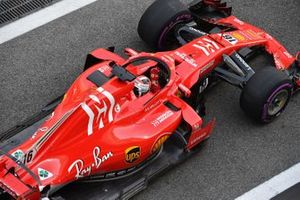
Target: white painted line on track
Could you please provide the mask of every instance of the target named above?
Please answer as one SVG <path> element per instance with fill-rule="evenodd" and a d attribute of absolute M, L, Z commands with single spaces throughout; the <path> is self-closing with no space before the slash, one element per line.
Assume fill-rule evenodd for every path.
<path fill-rule="evenodd" d="M 300 182 L 300 163 L 298 163 L 285 171 L 275 176 L 269 180 L 258 186 L 248 192 L 237 198 L 234 200 L 268 200 L 283 192 L 284 191 Z"/>
<path fill-rule="evenodd" d="M 97 1 L 98 0 L 63 0 L 47 7 L 22 18 L 18 20 L 8 24 L 0 28 L 0 44 L 1 44 L 19 36 L 32 30 L 50 22 L 65 15 L 81 8 L 87 5 Z"/>

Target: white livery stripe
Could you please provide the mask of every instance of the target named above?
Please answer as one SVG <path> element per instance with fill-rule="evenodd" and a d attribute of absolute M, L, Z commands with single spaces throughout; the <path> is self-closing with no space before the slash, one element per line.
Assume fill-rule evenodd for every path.
<path fill-rule="evenodd" d="M 211 54 L 206 50 L 207 49 L 197 44 L 194 44 L 193 46 L 203 51 L 207 57 L 208 56 Z"/>
<path fill-rule="evenodd" d="M 12 39 L 41 26 L 56 19 L 81 8 L 87 5 L 97 1 L 98 0 L 62 0 L 52 5 L 47 7 L 27 16 L 9 24 L 1 28 L 0 29 L 0 44 L 1 44 Z"/>
<path fill-rule="evenodd" d="M 100 104 L 100 101 L 98 97 L 94 95 L 90 95 L 89 97 L 94 101 Z"/>
<path fill-rule="evenodd" d="M 212 44 L 218 51 L 220 48 L 215 42 L 209 39 L 205 38 L 203 40 L 207 42 Z"/>
<path fill-rule="evenodd" d="M 112 122 L 113 120 L 113 111 L 115 104 L 115 100 L 111 93 L 110 93 L 106 91 L 101 87 L 100 87 L 96 90 L 98 91 L 108 98 L 109 102 L 110 100 L 109 116 L 108 115 L 109 122 Z"/>
<path fill-rule="evenodd" d="M 90 107 L 85 103 L 82 103 L 81 105 L 82 109 L 86 112 L 89 117 L 88 128 L 88 135 L 92 135 L 93 133 L 93 128 L 94 114 Z"/>
<path fill-rule="evenodd" d="M 268 200 L 283 192 L 284 191 L 300 182 L 300 163 L 298 163 L 285 171 L 279 174 L 262 184 L 253 189 L 239 197 L 234 200 Z"/>
<path fill-rule="evenodd" d="M 100 109 L 96 104 L 95 106 L 98 112 L 97 120 L 96 121 L 98 122 L 100 118 L 100 120 L 99 127 L 97 128 L 103 128 L 104 126 L 103 119 L 101 118 L 100 117 L 103 112 L 105 116 L 107 110 L 107 106 L 105 102 L 103 100 L 104 107 Z"/>

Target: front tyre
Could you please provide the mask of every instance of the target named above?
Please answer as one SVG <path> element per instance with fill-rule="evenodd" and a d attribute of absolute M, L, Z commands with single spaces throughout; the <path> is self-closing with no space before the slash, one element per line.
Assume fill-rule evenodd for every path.
<path fill-rule="evenodd" d="M 292 82 L 287 75 L 283 72 L 278 70 L 274 67 L 266 67 L 256 72 L 247 83 L 242 92 L 240 99 L 240 103 L 241 107 L 245 112 L 249 116 L 258 121 L 264 123 L 269 123 L 276 119 L 284 110 L 288 104 L 291 96 L 293 87 Z"/>
<path fill-rule="evenodd" d="M 174 42 L 175 38 L 174 34 L 172 34 L 177 24 L 184 23 L 188 22 L 192 20 L 192 16 L 190 12 L 187 7 L 178 0 L 156 0 L 145 12 L 141 18 L 139 22 L 138 28 L 138 32 L 143 41 L 147 43 L 151 47 L 160 50 L 168 50 L 168 39 Z"/>

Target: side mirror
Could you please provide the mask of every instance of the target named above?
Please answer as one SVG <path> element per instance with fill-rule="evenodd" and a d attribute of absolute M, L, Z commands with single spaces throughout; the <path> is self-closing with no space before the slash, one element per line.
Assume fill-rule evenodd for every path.
<path fill-rule="evenodd" d="M 181 93 L 182 91 L 185 96 L 186 97 L 190 97 L 191 93 L 190 89 L 183 85 L 184 84 L 179 84 L 179 86 L 178 86 L 181 91 Z"/>
<path fill-rule="evenodd" d="M 135 56 L 138 55 L 138 52 L 130 48 L 125 48 L 124 51 L 125 54 L 129 57 Z"/>

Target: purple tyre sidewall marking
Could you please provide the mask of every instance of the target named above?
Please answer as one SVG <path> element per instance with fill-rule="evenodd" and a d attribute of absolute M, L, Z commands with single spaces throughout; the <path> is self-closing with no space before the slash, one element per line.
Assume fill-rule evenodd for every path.
<path fill-rule="evenodd" d="M 167 25 L 164 29 L 160 35 L 158 43 L 158 48 L 161 49 L 162 49 L 166 34 L 176 25 L 179 23 L 187 21 L 192 19 L 192 15 L 188 14 L 185 14 L 177 16 L 175 20 L 174 20 L 169 24 L 167 24 Z"/>
<path fill-rule="evenodd" d="M 286 84 L 280 85 L 276 90 L 275 89 L 269 97 L 267 101 L 263 106 L 262 120 L 266 122 L 268 121 L 268 116 L 267 112 L 268 114 L 268 107 L 270 102 L 271 104 L 271 102 L 274 98 L 278 92 L 285 88 L 289 89 L 292 88 L 292 85 L 288 83 L 284 83 Z M 283 107 L 284 108 L 280 110 L 279 113 L 285 108 Z"/>

